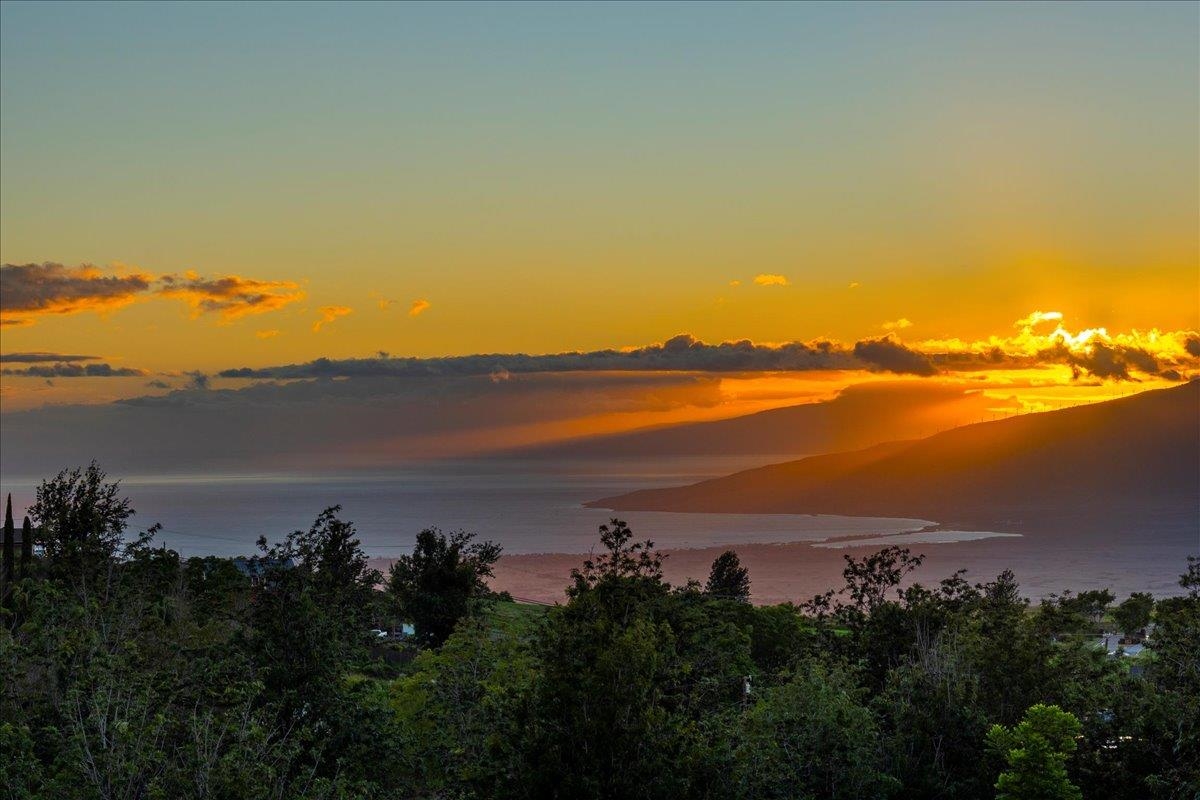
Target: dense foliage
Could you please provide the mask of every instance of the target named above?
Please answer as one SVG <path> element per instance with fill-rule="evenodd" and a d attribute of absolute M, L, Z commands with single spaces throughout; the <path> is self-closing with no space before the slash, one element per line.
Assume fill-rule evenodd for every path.
<path fill-rule="evenodd" d="M 427 645 L 439 646 L 450 636 L 458 622 L 477 608 L 478 601 L 489 594 L 485 579 L 492 576 L 492 567 L 500 556 L 500 547 L 490 541 L 474 542 L 474 534 L 460 531 L 447 536 L 437 529 L 427 529 L 418 534 L 413 554 L 400 556 L 393 565 L 390 573 L 389 590 L 413 622 L 418 640 Z"/>
<path fill-rule="evenodd" d="M 735 551 L 725 551 L 712 564 L 709 577 L 705 585 L 705 592 L 710 596 L 718 598 L 731 599 L 748 602 L 750 598 L 751 585 L 748 570 L 742 566 Z"/>
<path fill-rule="evenodd" d="M 1153 798 L 1193 800 L 1200 787 L 1200 564 L 1189 563 L 1182 596 L 1157 601 L 1140 594 L 1114 608 L 1108 592 L 1063 593 L 1031 609 L 1010 572 L 974 586 L 959 572 L 930 587 L 910 582 L 921 557 L 896 547 L 846 562 L 845 587 L 797 605 L 756 607 L 744 601 L 749 577 L 732 552 L 718 559 L 708 585 L 669 586 L 662 576 L 662 555 L 618 520 L 601 528 L 602 552 L 573 573 L 565 604 L 549 608 L 498 601 L 484 584 L 500 549 L 465 535 L 426 531 L 384 585 L 335 507 L 322 512 L 310 528 L 261 545 L 253 559 L 186 558 L 128 532 L 132 510 L 95 465 L 44 482 L 30 511 L 39 553 L 11 586 L 0 631 L 0 796 L 8 798 L 557 798 Z M 1096 646 L 1096 631 L 1114 620 L 1145 630 L 1149 650 L 1139 658 L 1113 657 Z M 372 628 L 393 628 L 399 619 L 416 623 L 417 637 L 383 641 Z"/>

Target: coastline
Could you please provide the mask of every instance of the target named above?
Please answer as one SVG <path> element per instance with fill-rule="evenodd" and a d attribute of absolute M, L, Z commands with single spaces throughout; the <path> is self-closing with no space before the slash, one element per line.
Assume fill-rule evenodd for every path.
<path fill-rule="evenodd" d="M 913 580 L 930 586 L 963 568 L 972 584 L 991 581 L 1004 570 L 1013 569 L 1023 594 L 1033 601 L 1064 590 L 1111 589 L 1120 597 L 1135 591 L 1149 591 L 1157 598 L 1182 594 L 1176 580 L 1186 566 L 1186 556 L 1196 551 L 1195 532 L 1177 524 L 1154 532 L 1130 530 L 1126 536 L 1115 537 L 1108 531 L 1095 531 L 1083 540 L 1053 534 L 1060 521 L 1049 519 L 1040 525 L 970 526 L 937 522 L 912 533 L 965 532 L 1001 534 L 961 541 L 912 543 L 901 538 L 896 542 L 926 556 L 924 564 L 913 575 Z M 886 546 L 886 540 L 911 535 L 899 532 L 886 537 L 875 534 L 835 537 L 820 541 L 718 545 L 693 548 L 664 548 L 664 574 L 671 585 L 684 585 L 690 578 L 704 582 L 714 559 L 727 550 L 734 549 L 750 572 L 753 603 L 760 605 L 787 602 L 802 603 L 819 593 L 841 587 L 845 557 L 861 557 Z M 491 584 L 495 591 L 508 591 L 517 599 L 546 603 L 564 602 L 571 569 L 580 565 L 588 553 L 548 553 L 504 555 L 497 564 Z M 372 566 L 386 573 L 394 558 L 371 558 Z M 1144 521 L 1153 529 L 1155 520 Z"/>

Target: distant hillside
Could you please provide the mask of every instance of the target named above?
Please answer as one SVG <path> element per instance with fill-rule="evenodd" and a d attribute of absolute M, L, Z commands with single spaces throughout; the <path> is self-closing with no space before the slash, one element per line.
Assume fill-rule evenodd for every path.
<path fill-rule="evenodd" d="M 958 386 L 927 382 L 887 382 L 851 385 L 831 400 L 790 406 L 717 421 L 683 424 L 587 438 L 522 450 L 523 455 L 538 457 L 597 457 L 620 456 L 732 455 L 796 456 L 861 448 L 884 441 L 919 437 L 941 430 L 986 419 L 1006 403 Z"/>
<path fill-rule="evenodd" d="M 640 491 L 596 501 L 588 505 L 619 510 L 761 513 L 820 513 L 925 518 L 948 524 L 989 524 L 1012 528 L 1043 527 L 1047 519 L 1108 528 L 1142 514 L 1171 520 L 1173 525 L 1195 525 L 1200 546 L 1200 381 L 1091 405 L 965 426 L 920 440 L 884 444 L 862 450 L 818 456 L 746 471 L 684 487 Z"/>

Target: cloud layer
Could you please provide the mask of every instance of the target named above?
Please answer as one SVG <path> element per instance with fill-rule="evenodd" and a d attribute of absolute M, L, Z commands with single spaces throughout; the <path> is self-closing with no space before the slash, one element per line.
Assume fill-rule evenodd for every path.
<path fill-rule="evenodd" d="M 826 340 L 765 344 L 745 340 L 708 344 L 686 333 L 645 347 L 536 355 L 520 353 L 417 358 L 391 357 L 382 352 L 376 357 L 344 359 L 321 358 L 298 364 L 227 369 L 218 374 L 222 378 L 291 380 L 298 379 L 372 377 L 507 376 L 520 373 L 610 371 L 727 372 L 842 370 L 865 370 L 927 377 L 944 373 L 1068 366 L 1075 377 L 1108 380 L 1137 380 L 1139 375 L 1179 380 L 1200 368 L 1200 335 L 1191 331 L 1163 332 L 1155 331 L 1110 335 L 1103 329 L 1091 329 L 1073 334 L 1060 327 L 1043 335 L 1032 327 L 1058 318 L 1044 313 L 1036 321 L 1022 320 L 1017 335 L 967 343 L 956 339 L 904 343 L 893 334 L 848 344 Z"/>
<path fill-rule="evenodd" d="M 377 377 L 403 378 L 488 375 L 507 376 L 516 373 L 615 371 L 753 372 L 758 371 L 868 370 L 927 376 L 938 372 L 929 357 L 891 339 L 867 340 L 850 347 L 821 339 L 810 343 L 792 342 L 779 345 L 756 344 L 748 340 L 710 344 L 683 333 L 663 343 L 629 349 L 535 355 L 527 354 L 487 354 L 430 358 L 376 357 L 352 359 L 317 359 L 311 362 L 260 368 L 238 368 L 221 371 L 220 377 L 247 379 L 291 379 Z"/>
<path fill-rule="evenodd" d="M 224 378 L 290 379 L 300 378 L 465 376 L 547 372 L 624 371 L 686 371 L 709 372 L 758 371 L 791 371 L 862 368 L 862 364 L 843 348 L 830 342 L 792 343 L 776 346 L 756 344 L 747 340 L 709 345 L 683 333 L 663 343 L 625 350 L 614 349 L 541 355 L 521 354 L 488 354 L 427 358 L 379 357 L 355 359 L 317 359 L 310 362 L 272 367 L 230 369 L 219 373 Z"/>

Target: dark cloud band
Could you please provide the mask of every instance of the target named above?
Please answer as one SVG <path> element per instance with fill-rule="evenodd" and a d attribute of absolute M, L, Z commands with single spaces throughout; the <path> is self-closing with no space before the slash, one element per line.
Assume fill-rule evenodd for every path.
<path fill-rule="evenodd" d="M 25 352 L 19 353 L 0 354 L 0 363 L 35 363 L 95 361 L 99 360 L 100 356 L 88 355 L 62 354 L 47 352 Z"/>
<path fill-rule="evenodd" d="M 450 377 L 544 372 L 639 371 L 750 372 L 760 371 L 875 370 L 902 374 L 931 375 L 939 372 L 926 356 L 888 338 L 857 343 L 853 348 L 825 340 L 808 343 L 792 342 L 779 345 L 756 344 L 748 340 L 709 345 L 686 333 L 661 343 L 628 350 L 606 350 L 539 355 L 523 354 L 489 354 L 432 358 L 402 358 L 382 357 L 338 360 L 323 358 L 304 363 L 269 367 L 228 369 L 218 374 L 224 378 L 257 379 L 293 379 L 371 377 Z"/>
<path fill-rule="evenodd" d="M 123 367 L 114 367 L 106 362 L 85 364 L 71 363 L 40 364 L 24 368 L 7 368 L 0 370 L 0 374 L 14 376 L 44 378 L 115 377 L 138 377 L 150 374 L 142 369 Z"/>
<path fill-rule="evenodd" d="M 1178 381 L 1186 371 L 1200 369 L 1200 339 L 1186 333 L 1186 351 L 1170 355 L 1131 345 L 1097 340 L 1073 349 L 1060 342 L 1033 352 L 1013 352 L 994 345 L 986 348 L 912 346 L 890 336 L 859 341 L 851 345 L 824 340 L 767 345 L 746 340 L 708 345 L 686 333 L 661 343 L 632 349 L 547 354 L 487 354 L 426 358 L 391 357 L 382 352 L 378 357 L 343 359 L 320 358 L 309 362 L 276 366 L 227 369 L 217 374 L 221 378 L 271 380 L 354 378 L 408 378 L 490 376 L 495 380 L 515 374 L 601 371 L 726 372 L 752 372 L 834 370 L 862 370 L 928 377 L 949 372 L 1025 369 L 1059 365 L 1069 366 L 1075 376 L 1114 380 L 1136 380 L 1138 374 Z"/>

